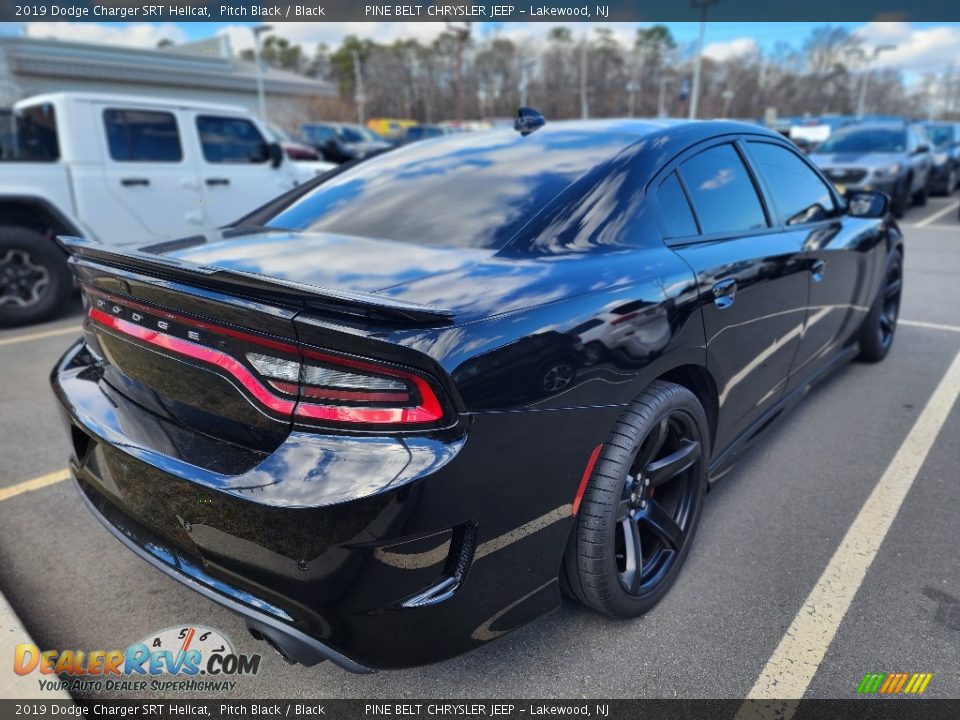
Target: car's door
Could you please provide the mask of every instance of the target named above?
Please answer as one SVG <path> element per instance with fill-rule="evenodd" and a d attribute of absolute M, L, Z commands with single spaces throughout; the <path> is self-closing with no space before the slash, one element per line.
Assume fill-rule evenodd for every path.
<path fill-rule="evenodd" d="M 78 205 L 96 229 L 98 237 L 108 243 L 131 242 L 192 234 L 203 228 L 203 217 L 196 156 L 183 141 L 182 118 L 177 110 L 144 106 L 112 104 L 95 104 L 95 115 L 100 131 L 91 141 L 99 144 L 102 163 L 102 182 L 78 183 Z"/>
<path fill-rule="evenodd" d="M 293 176 L 272 164 L 269 142 L 257 126 L 249 118 L 222 113 L 190 112 L 200 150 L 200 176 L 207 222 L 214 227 L 220 227 L 239 218 L 294 186 Z"/>
<path fill-rule="evenodd" d="M 717 384 L 719 399 L 719 419 L 714 451 L 721 452 L 769 410 L 782 395 L 788 373 L 800 341 L 806 310 L 808 280 L 799 239 L 773 226 L 755 180 L 743 158 L 743 149 L 737 140 L 731 139 L 693 149 L 680 159 L 674 172 L 657 179 L 657 192 L 669 243 L 697 275 L 707 344 L 707 365 Z M 692 209 L 693 219 L 683 219 Z"/>
<path fill-rule="evenodd" d="M 828 184 L 802 155 L 785 144 L 768 139 L 747 137 L 745 144 L 748 157 L 770 200 L 777 222 L 791 242 L 802 249 L 801 258 L 809 272 L 809 308 L 799 348 L 791 370 L 787 390 L 804 383 L 846 344 L 857 330 L 871 302 L 869 295 L 878 234 L 874 232 L 876 220 L 846 217 L 841 203 Z"/>

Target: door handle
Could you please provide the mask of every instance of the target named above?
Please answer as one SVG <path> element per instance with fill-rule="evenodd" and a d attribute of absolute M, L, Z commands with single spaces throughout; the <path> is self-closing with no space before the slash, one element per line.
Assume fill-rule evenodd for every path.
<path fill-rule="evenodd" d="M 150 186 L 150 180 L 146 178 L 123 178 L 121 181 L 121 185 L 126 187 L 137 186 Z"/>
<path fill-rule="evenodd" d="M 822 281 L 824 274 L 826 265 L 825 261 L 821 259 L 816 259 L 811 266 L 811 277 L 814 282 L 818 282 Z"/>
<path fill-rule="evenodd" d="M 230 184 L 230 180 L 226 178 L 209 178 L 205 181 L 208 186 L 226 186 Z"/>
<path fill-rule="evenodd" d="M 735 299 L 737 284 L 737 280 L 732 278 L 720 281 L 713 285 L 712 291 L 715 305 L 720 309 L 725 309 L 730 307 L 733 303 Z"/>

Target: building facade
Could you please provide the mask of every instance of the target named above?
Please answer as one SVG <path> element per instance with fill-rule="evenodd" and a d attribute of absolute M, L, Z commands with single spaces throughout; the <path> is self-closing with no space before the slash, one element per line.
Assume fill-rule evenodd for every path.
<path fill-rule="evenodd" d="M 144 49 L 37 38 L 0 36 L 0 108 L 9 106 L 23 98 L 42 93 L 61 91 L 76 91 L 131 94 L 239 105 L 258 113 L 256 66 L 233 56 L 227 36 L 217 36 L 208 40 L 171 46 L 161 49 Z M 281 127 L 295 128 L 309 119 L 309 107 L 314 98 L 336 96 L 336 89 L 331 83 L 264 66 L 263 74 L 268 120 Z"/>

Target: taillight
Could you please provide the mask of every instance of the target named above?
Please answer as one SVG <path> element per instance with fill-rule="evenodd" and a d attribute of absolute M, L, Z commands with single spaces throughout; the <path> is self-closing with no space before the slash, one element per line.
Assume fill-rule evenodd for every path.
<path fill-rule="evenodd" d="M 436 422 L 442 418 L 443 412 L 437 396 L 426 380 L 415 374 L 370 363 L 306 351 L 303 363 L 258 353 L 247 353 L 246 358 L 254 369 L 263 376 L 269 386 L 285 395 L 301 397 L 294 413 L 298 416 L 311 419 L 355 423 L 398 424 Z"/>
<path fill-rule="evenodd" d="M 168 352 L 214 366 L 234 380 L 262 405 L 275 413 L 316 422 L 387 426 L 436 424 L 443 419 L 444 411 L 437 394 L 428 380 L 417 373 L 392 366 L 300 348 L 288 343 L 176 315 L 131 301 L 91 291 L 95 301 L 88 313 L 89 318 L 101 326 Z"/>

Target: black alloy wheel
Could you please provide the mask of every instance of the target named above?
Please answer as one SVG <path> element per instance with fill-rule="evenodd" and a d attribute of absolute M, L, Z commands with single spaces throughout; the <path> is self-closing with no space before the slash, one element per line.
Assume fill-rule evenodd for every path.
<path fill-rule="evenodd" d="M 886 357 L 892 345 L 896 330 L 901 300 L 903 280 L 902 265 L 902 255 L 899 249 L 894 251 L 888 256 L 885 267 L 884 278 L 875 301 L 863 323 L 861 330 L 859 359 L 868 362 L 876 362 Z"/>
<path fill-rule="evenodd" d="M 602 450 L 582 500 L 561 573 L 561 582 L 566 592 L 590 607 L 613 616 L 630 617 L 646 612 L 658 602 L 674 581 L 686 557 L 700 516 L 706 487 L 709 438 L 705 414 L 697 398 L 687 388 L 658 380 L 640 395 L 618 421 Z"/>

